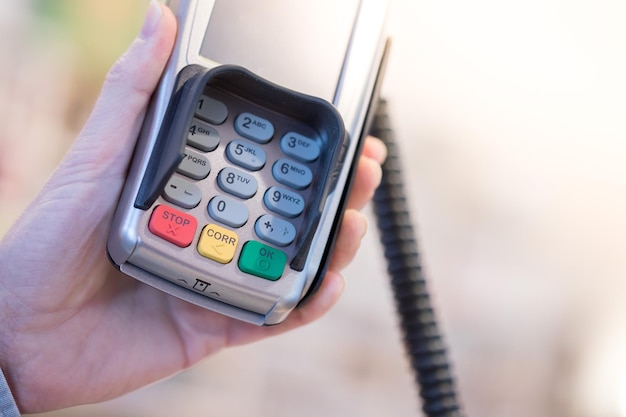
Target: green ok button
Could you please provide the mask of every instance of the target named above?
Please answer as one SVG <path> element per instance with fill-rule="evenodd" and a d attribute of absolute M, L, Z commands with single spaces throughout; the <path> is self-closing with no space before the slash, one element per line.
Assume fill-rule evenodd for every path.
<path fill-rule="evenodd" d="M 274 281 L 280 279 L 287 261 L 287 257 L 285 253 L 272 247 L 263 244 L 257 241 L 252 240 L 247 242 L 243 247 L 238 264 L 240 269 L 244 272 L 266 279 Z"/>

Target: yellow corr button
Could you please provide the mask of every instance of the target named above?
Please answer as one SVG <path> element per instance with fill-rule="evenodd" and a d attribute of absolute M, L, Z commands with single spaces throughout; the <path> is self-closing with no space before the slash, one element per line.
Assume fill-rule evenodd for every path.
<path fill-rule="evenodd" d="M 197 247 L 198 252 L 203 256 L 213 260 L 224 264 L 229 263 L 233 259 L 238 243 L 238 235 L 234 232 L 214 224 L 207 224 L 201 233 Z"/>

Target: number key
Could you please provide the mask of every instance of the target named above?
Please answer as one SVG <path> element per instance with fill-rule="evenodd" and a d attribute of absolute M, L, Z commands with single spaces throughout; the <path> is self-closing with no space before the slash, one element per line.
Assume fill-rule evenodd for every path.
<path fill-rule="evenodd" d="M 229 226 L 237 228 L 242 226 L 247 222 L 249 215 L 248 209 L 246 205 L 234 199 L 227 196 L 219 196 L 219 195 L 210 200 L 208 207 L 208 212 L 212 218 Z"/>
<path fill-rule="evenodd" d="M 306 189 L 311 183 L 313 178 L 311 170 L 307 167 L 291 160 L 283 158 L 279 160 L 273 165 L 272 172 L 273 175 L 276 180 L 285 185 L 298 189 Z"/>
<path fill-rule="evenodd" d="M 228 116 L 228 110 L 225 104 L 221 102 L 205 95 L 202 95 L 198 102 L 195 113 L 199 117 L 207 121 L 212 124 L 217 125 L 222 124 Z"/>
<path fill-rule="evenodd" d="M 235 121 L 235 131 L 244 137 L 255 141 L 259 143 L 266 143 L 274 136 L 274 128 L 271 122 L 254 114 L 245 112 L 239 115 Z"/>
<path fill-rule="evenodd" d="M 205 156 L 186 148 L 184 157 L 177 169 L 178 172 L 190 178 L 198 180 L 206 178 L 210 172 L 211 168 L 209 160 Z"/>
<path fill-rule="evenodd" d="M 266 159 L 265 153 L 261 147 L 249 142 L 241 140 L 234 140 L 227 145 L 226 154 L 230 161 L 249 170 L 256 171 L 260 169 L 265 165 Z"/>
<path fill-rule="evenodd" d="M 208 152 L 213 151 L 218 145 L 220 141 L 220 136 L 216 129 L 206 123 L 202 122 L 196 118 L 193 118 L 187 137 L 187 143 L 192 146 L 203 151 Z"/>
<path fill-rule="evenodd" d="M 283 136 L 280 143 L 282 151 L 287 155 L 294 157 L 306 162 L 311 162 L 316 160 L 320 154 L 320 147 L 317 142 L 310 138 L 295 132 L 289 132 Z"/>
<path fill-rule="evenodd" d="M 228 167 L 220 171 L 217 180 L 219 185 L 222 190 L 238 197 L 246 199 L 250 198 L 256 194 L 258 187 L 257 180 L 252 176 L 242 171 Z"/>
<path fill-rule="evenodd" d="M 289 217 L 295 217 L 299 215 L 303 212 L 305 204 L 304 203 L 304 199 L 299 194 L 281 187 L 273 186 L 267 190 L 264 196 L 264 202 L 267 208 L 279 214 Z"/>

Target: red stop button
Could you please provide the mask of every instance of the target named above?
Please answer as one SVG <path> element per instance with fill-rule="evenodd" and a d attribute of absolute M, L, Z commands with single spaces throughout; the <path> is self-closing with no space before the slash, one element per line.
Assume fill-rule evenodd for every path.
<path fill-rule="evenodd" d="M 186 247 L 190 245 L 194 237 L 197 226 L 197 221 L 195 217 L 165 205 L 158 205 L 152 213 L 148 227 L 153 234 L 162 238 L 180 247 Z"/>

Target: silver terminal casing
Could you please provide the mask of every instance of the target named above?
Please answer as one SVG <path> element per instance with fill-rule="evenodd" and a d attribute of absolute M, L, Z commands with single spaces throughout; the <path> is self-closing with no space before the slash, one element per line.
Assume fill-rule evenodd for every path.
<path fill-rule="evenodd" d="M 167 3 L 177 17 L 178 32 L 174 50 L 149 107 L 128 176 L 112 225 L 107 248 L 111 260 L 123 272 L 154 287 L 193 303 L 228 316 L 259 325 L 270 325 L 282 322 L 307 294 L 328 260 L 333 236 L 337 229 L 363 136 L 368 113 L 382 64 L 386 39 L 385 28 L 388 1 L 376 0 L 323 1 L 297 0 L 271 0 L 260 2 L 252 0 L 172 0 Z M 335 189 L 327 198 L 321 218 L 302 271 L 287 270 L 278 281 L 252 280 L 226 272 L 220 266 L 209 272 L 212 296 L 179 284 L 185 277 L 192 283 L 200 273 L 204 278 L 208 272 L 187 261 L 149 233 L 147 226 L 149 213 L 134 206 L 135 201 L 174 89 L 177 76 L 182 69 L 195 64 L 209 69 L 224 64 L 240 65 L 270 81 L 291 89 L 326 99 L 339 111 L 350 139 Z"/>

